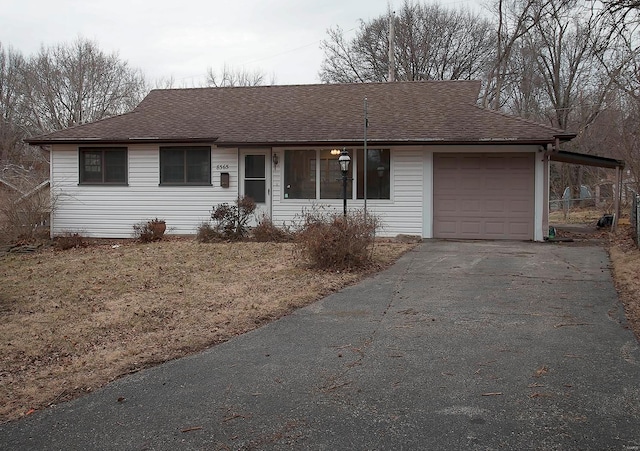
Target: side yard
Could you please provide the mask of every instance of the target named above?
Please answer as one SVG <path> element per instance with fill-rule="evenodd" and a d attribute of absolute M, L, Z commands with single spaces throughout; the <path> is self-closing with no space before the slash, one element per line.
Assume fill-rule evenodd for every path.
<path fill-rule="evenodd" d="M 14 419 L 91 391 L 121 376 L 155 364 L 196 352 L 255 328 L 356 281 L 373 271 L 390 264 L 415 245 L 388 241 L 377 243 L 374 249 L 375 267 L 359 272 L 325 272 L 308 269 L 297 263 L 292 243 L 256 243 L 256 242 L 201 244 L 189 239 L 170 239 L 144 245 L 130 241 L 95 245 L 63 251 L 47 249 L 31 254 L 0 257 L 0 395 L 0 422 Z"/>

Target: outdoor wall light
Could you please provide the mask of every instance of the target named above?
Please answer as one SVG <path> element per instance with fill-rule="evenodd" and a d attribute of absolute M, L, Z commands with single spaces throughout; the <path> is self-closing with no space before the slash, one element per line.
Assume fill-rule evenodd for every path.
<path fill-rule="evenodd" d="M 277 153 L 273 153 L 272 158 L 272 159 L 274 166 L 277 166 L 279 162 L 279 158 Z"/>

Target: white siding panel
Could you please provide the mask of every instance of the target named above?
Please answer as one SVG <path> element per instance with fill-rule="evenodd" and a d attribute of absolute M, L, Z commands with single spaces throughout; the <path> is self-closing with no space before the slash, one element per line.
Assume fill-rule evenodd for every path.
<path fill-rule="evenodd" d="M 208 219 L 213 206 L 220 203 L 234 202 L 238 194 L 238 183 L 237 176 L 238 164 L 237 149 L 212 149 L 212 186 L 159 186 L 159 147 L 155 145 L 129 145 L 128 156 L 129 174 L 127 186 L 88 186 L 78 185 L 78 152 L 76 146 L 54 146 L 51 156 L 53 170 L 52 191 L 57 200 L 52 221 L 52 233 L 56 235 L 67 231 L 81 233 L 89 237 L 127 238 L 132 236 L 134 224 L 156 217 L 165 219 L 167 223 L 167 233 L 180 234 L 194 234 L 200 223 Z M 230 172 L 230 188 L 221 188 L 220 183 L 220 172 Z"/>
<path fill-rule="evenodd" d="M 383 228 L 377 233 L 381 236 L 395 236 L 399 234 L 406 234 L 422 236 L 423 204 L 423 160 L 424 152 L 421 147 L 413 148 L 391 149 L 391 200 L 367 200 L 368 211 L 378 215 Z M 274 153 L 279 155 L 280 164 L 273 169 L 273 201 L 272 218 L 276 224 L 290 224 L 299 220 L 301 212 L 314 206 L 323 206 L 339 212 L 343 208 L 342 200 L 333 200 L 323 199 L 319 200 L 283 199 L 281 190 L 284 155 L 281 150 L 275 149 Z M 356 200 L 348 199 L 348 209 L 363 208 L 364 204 L 363 200 Z"/>

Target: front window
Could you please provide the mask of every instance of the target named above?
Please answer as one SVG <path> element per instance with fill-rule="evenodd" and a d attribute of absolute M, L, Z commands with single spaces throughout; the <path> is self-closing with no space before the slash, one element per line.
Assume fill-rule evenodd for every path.
<path fill-rule="evenodd" d="M 390 199 L 390 153 L 389 149 L 368 149 L 367 154 L 367 199 Z M 357 152 L 357 162 L 358 182 L 357 187 L 358 199 L 364 199 L 364 151 L 360 148 Z"/>
<path fill-rule="evenodd" d="M 337 155 L 332 155 L 329 148 L 319 150 L 285 150 L 284 179 L 284 199 L 342 199 L 343 181 Z M 367 164 L 367 199 L 390 199 L 390 149 L 369 149 Z M 364 199 L 364 151 L 360 149 L 356 150 L 350 149 L 351 162 L 348 173 L 347 198 L 352 199 L 353 178 L 355 173 L 357 177 L 357 199 Z"/>
<path fill-rule="evenodd" d="M 331 150 L 320 150 L 320 199 L 343 199 L 343 194 L 342 192 L 343 188 L 342 173 L 338 161 L 337 155 L 331 155 Z M 347 176 L 348 180 L 347 185 L 347 199 L 352 198 L 352 175 L 353 164 L 350 164 Z"/>
<path fill-rule="evenodd" d="M 316 150 L 287 150 L 285 153 L 285 167 L 284 182 L 285 186 L 284 197 L 291 199 L 316 199 Z"/>
<path fill-rule="evenodd" d="M 110 184 L 121 185 L 127 183 L 127 148 L 79 148 L 80 168 L 79 180 L 81 184 Z"/>
<path fill-rule="evenodd" d="M 211 148 L 207 146 L 199 146 L 197 147 L 160 147 L 160 184 L 173 185 L 211 185 Z"/>

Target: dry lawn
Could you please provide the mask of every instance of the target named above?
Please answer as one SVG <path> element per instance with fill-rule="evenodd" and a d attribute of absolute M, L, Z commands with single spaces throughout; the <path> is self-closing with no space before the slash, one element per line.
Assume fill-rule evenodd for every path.
<path fill-rule="evenodd" d="M 612 263 L 613 275 L 617 290 L 622 301 L 625 307 L 626 316 L 633 331 L 638 339 L 640 339 L 640 251 L 631 238 L 631 227 L 627 224 L 619 226 L 618 230 L 614 236 L 612 236 L 609 252 Z"/>
<path fill-rule="evenodd" d="M 121 376 L 155 364 L 196 352 L 250 330 L 292 311 L 362 278 L 368 272 L 336 273 L 313 271 L 296 262 L 291 244 L 261 243 L 203 244 L 189 240 L 174 239 L 145 245 L 126 241 L 117 245 L 103 244 L 65 251 L 46 250 L 30 255 L 7 255 L 0 258 L 0 421 L 11 420 L 91 391 Z M 414 245 L 403 243 L 382 242 L 376 245 L 374 254 L 376 269 L 389 264 Z"/>
<path fill-rule="evenodd" d="M 573 207 L 567 211 L 565 216 L 565 210 L 555 210 L 550 212 L 549 217 L 550 224 L 595 224 L 602 216 L 607 211 L 591 207 L 587 208 Z"/>

